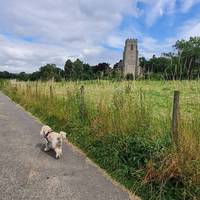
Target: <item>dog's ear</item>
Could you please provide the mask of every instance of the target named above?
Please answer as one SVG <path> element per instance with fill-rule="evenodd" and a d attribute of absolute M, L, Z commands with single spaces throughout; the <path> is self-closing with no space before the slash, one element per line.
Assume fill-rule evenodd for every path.
<path fill-rule="evenodd" d="M 62 131 L 60 131 L 60 135 L 64 138 L 66 138 L 66 133 Z"/>

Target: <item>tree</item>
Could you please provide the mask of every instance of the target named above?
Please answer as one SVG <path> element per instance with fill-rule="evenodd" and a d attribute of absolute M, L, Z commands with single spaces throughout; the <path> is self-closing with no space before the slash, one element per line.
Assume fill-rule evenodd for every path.
<path fill-rule="evenodd" d="M 65 71 L 65 74 L 66 80 L 87 80 L 92 79 L 94 78 L 91 66 L 89 64 L 83 63 L 80 59 L 76 59 L 73 63 L 71 60 L 67 60 L 64 67 Z"/>
<path fill-rule="evenodd" d="M 64 71 L 59 68 L 57 68 L 55 64 L 46 64 L 45 66 L 41 67 L 39 71 L 41 81 L 42 80 L 46 80 L 44 81 L 51 80 L 59 81 L 63 78 L 61 77 L 64 77 Z"/>
<path fill-rule="evenodd" d="M 108 63 L 99 63 L 99 64 L 95 66 L 92 68 L 93 72 L 96 76 L 96 77 L 100 78 L 101 77 L 105 77 L 109 75 L 111 71 L 111 69 Z"/>
<path fill-rule="evenodd" d="M 35 81 L 39 80 L 41 76 L 39 71 L 35 71 L 37 72 L 33 72 L 30 76 L 30 81 Z"/>
<path fill-rule="evenodd" d="M 55 71 L 56 65 L 54 64 L 46 64 L 46 65 L 41 67 L 39 71 L 40 71 L 40 76 L 41 80 L 49 80 L 53 79 L 55 75 Z"/>
<path fill-rule="evenodd" d="M 80 60 L 78 59 L 77 58 L 73 64 L 73 77 L 75 80 L 80 79 L 78 80 L 82 79 L 83 73 L 83 62 Z"/>
<path fill-rule="evenodd" d="M 89 64 L 83 64 L 83 74 L 82 79 L 85 80 L 93 79 L 94 78 L 93 75 L 91 67 Z"/>
<path fill-rule="evenodd" d="M 191 79 L 192 77 L 192 73 L 196 70 L 198 74 L 199 72 L 199 63 L 197 62 L 200 58 L 200 37 L 190 37 L 191 38 L 187 41 L 185 40 L 178 40 L 174 46 L 178 53 L 179 58 L 180 56 L 180 61 L 182 65 L 183 70 L 186 74 L 188 79 Z"/>
<path fill-rule="evenodd" d="M 141 66 L 144 70 L 146 66 L 148 61 L 144 58 L 146 57 L 141 57 L 139 58 L 139 62 L 140 68 Z"/>
<path fill-rule="evenodd" d="M 157 77 L 164 76 L 165 73 L 167 68 L 169 67 L 171 61 L 170 58 L 164 57 L 165 56 L 157 57 L 154 55 L 148 60 L 146 60 L 145 57 L 143 57 L 139 58 L 140 66 L 143 70 L 146 75 L 158 74 L 158 76 L 153 75 L 155 76 L 153 77 Z"/>
<path fill-rule="evenodd" d="M 111 78 L 113 78 L 117 80 L 121 80 L 123 78 L 122 74 L 123 76 L 122 72 L 123 68 L 123 60 L 120 60 L 120 61 L 114 64 L 111 74 Z"/>
<path fill-rule="evenodd" d="M 17 75 L 17 79 L 21 81 L 25 81 L 29 80 L 29 76 L 31 75 L 24 73 L 26 72 L 20 72 L 18 76 Z"/>
<path fill-rule="evenodd" d="M 72 78 L 73 70 L 73 65 L 72 61 L 68 59 L 65 63 L 64 68 L 65 74 L 65 78 L 68 80 Z"/>
<path fill-rule="evenodd" d="M 16 79 L 17 77 L 17 75 L 12 73 L 6 72 L 8 71 L 2 71 L 4 72 L 0 72 L 0 78 L 5 79 Z"/>

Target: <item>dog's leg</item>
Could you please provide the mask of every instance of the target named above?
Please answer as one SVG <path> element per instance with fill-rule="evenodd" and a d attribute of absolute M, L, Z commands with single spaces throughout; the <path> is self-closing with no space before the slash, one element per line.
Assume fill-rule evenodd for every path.
<path fill-rule="evenodd" d="M 44 151 L 49 151 L 50 150 L 49 143 L 45 138 L 45 146 Z"/>
<path fill-rule="evenodd" d="M 56 155 L 56 157 L 57 159 L 61 157 L 62 153 L 62 149 L 61 148 L 57 148 L 55 149 Z"/>

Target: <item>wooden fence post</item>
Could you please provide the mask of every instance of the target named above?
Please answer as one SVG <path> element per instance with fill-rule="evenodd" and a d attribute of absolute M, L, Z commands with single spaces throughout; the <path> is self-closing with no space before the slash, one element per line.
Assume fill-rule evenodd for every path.
<path fill-rule="evenodd" d="M 38 81 L 36 81 L 36 86 L 35 84 L 36 89 L 35 93 L 36 91 L 36 98 L 38 98 Z"/>
<path fill-rule="evenodd" d="M 26 83 L 26 95 L 29 94 L 29 85 L 30 84 Z"/>
<path fill-rule="evenodd" d="M 82 85 L 80 89 L 80 116 L 82 120 L 84 120 L 85 112 L 85 106 L 84 103 L 85 105 L 84 100 L 84 94 L 85 90 L 84 92 L 84 86 Z"/>
<path fill-rule="evenodd" d="M 53 98 L 53 89 L 51 84 L 50 86 L 50 100 L 54 99 Z"/>
<path fill-rule="evenodd" d="M 178 149 L 179 132 L 178 134 L 179 120 L 179 116 L 180 112 L 179 107 L 179 100 L 180 92 L 178 91 L 174 91 L 173 104 L 172 120 L 172 139 Z"/>

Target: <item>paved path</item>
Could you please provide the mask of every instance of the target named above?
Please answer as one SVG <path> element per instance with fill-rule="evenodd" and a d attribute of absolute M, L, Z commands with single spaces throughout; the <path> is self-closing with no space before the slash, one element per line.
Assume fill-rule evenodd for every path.
<path fill-rule="evenodd" d="M 60 200 L 130 200 L 128 193 L 124 191 L 118 186 L 114 184 L 97 169 L 94 165 L 87 161 L 86 157 L 77 151 L 69 144 L 64 145 L 63 150 L 63 156 L 60 160 L 56 160 L 51 153 L 46 153 L 41 150 L 41 142 L 39 132 L 41 128 L 41 124 L 27 113 L 21 108 L 11 101 L 4 95 L 0 91 L 0 200 Z"/>

